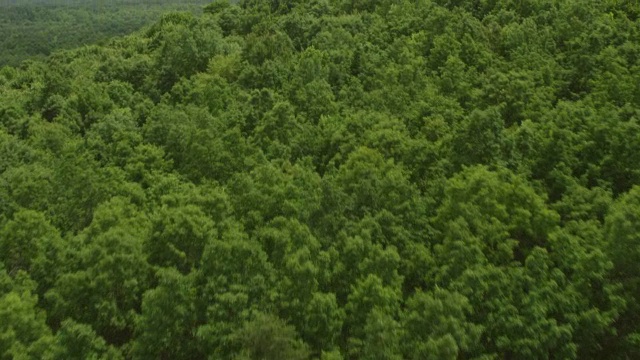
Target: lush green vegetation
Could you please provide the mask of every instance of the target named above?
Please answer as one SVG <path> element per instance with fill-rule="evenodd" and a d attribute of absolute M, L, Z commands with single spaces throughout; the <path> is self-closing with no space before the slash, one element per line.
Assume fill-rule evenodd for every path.
<path fill-rule="evenodd" d="M 634 2 L 587 2 L 576 0 L 499 0 L 243 1 L 236 6 L 217 0 L 199 18 L 184 12 L 167 15 L 143 32 L 98 46 L 88 46 L 0 70 L 0 359 L 543 359 L 640 359 L 640 22 Z"/>
<path fill-rule="evenodd" d="M 37 0 L 22 0 L 11 2 L 1 0 L 0 6 L 0 67 L 4 65 L 18 65 L 22 61 L 28 59 L 42 59 L 56 50 L 73 48 L 105 41 L 114 36 L 126 35 L 156 21 L 167 11 L 188 11 L 196 14 L 201 12 L 202 6 L 208 0 Z"/>

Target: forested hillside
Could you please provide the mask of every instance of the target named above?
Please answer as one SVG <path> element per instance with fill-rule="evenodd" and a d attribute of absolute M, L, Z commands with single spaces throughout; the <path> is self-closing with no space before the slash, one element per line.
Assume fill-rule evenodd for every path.
<path fill-rule="evenodd" d="M 208 3 L 208 0 L 0 0 L 0 63 L 0 68 L 4 65 L 17 65 L 27 59 L 43 59 L 56 50 L 74 48 L 84 45 L 107 41 L 110 37 L 126 35 L 156 21 L 167 11 L 188 11 L 196 14 L 200 13 L 203 5 Z"/>
<path fill-rule="evenodd" d="M 380 0 L 242 1 L 237 5 L 217 0 L 200 17 L 185 13 L 169 13 L 145 31 L 97 46 L 87 46 L 0 71 L 0 359 L 640 359 L 640 10 L 634 1 L 528 0 Z"/>

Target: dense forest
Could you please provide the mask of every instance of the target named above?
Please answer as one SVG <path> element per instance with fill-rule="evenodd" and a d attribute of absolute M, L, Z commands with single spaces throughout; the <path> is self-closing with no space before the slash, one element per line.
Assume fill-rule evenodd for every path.
<path fill-rule="evenodd" d="M 67 49 L 106 41 L 111 37 L 129 34 L 157 20 L 167 11 L 187 11 L 197 14 L 201 13 L 202 5 L 207 4 L 209 0 L 0 0 L 0 67 L 7 65 L 17 66 L 26 59 L 43 59 L 58 49 Z"/>
<path fill-rule="evenodd" d="M 170 13 L 137 33 L 0 69 L 0 359 L 639 359 L 640 353 L 640 8 L 635 1 L 525 0 L 242 0 L 237 4 L 216 0 L 199 17 L 188 12 Z"/>

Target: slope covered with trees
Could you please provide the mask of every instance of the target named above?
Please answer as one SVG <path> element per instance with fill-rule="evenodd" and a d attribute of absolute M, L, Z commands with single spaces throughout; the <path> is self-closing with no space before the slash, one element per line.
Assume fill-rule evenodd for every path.
<path fill-rule="evenodd" d="M 204 16 L 170 13 L 145 31 L 97 46 L 57 53 L 45 60 L 0 69 L 0 358 L 76 359 L 631 359 L 640 357 L 640 25 L 634 2 L 529 0 L 510 1 L 390 0 L 241 1 L 237 6 L 218 0 L 206 7 Z"/>

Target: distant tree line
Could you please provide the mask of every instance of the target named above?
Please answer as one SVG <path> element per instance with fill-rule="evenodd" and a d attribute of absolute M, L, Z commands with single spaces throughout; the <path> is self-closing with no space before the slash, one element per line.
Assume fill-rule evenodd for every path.
<path fill-rule="evenodd" d="M 205 0 L 95 0 L 30 0 L 12 1 L 2 0 L 0 6 L 0 66 L 7 65 L 16 66 L 26 59 L 43 59 L 54 51 L 61 49 L 69 49 L 89 44 L 104 42 L 112 37 L 129 34 L 159 19 L 162 14 L 171 11 L 187 11 L 196 14 L 201 13 L 201 6 L 209 2 Z"/>

